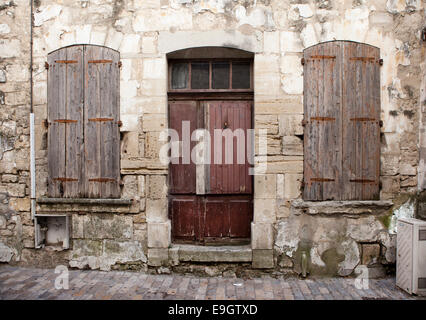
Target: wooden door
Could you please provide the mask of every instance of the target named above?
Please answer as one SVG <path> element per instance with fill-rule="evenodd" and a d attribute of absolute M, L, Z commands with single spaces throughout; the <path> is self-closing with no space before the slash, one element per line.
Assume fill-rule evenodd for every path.
<path fill-rule="evenodd" d="M 247 156 L 247 129 L 251 129 L 252 125 L 251 113 L 252 107 L 252 101 L 175 101 L 169 103 L 169 127 L 176 130 L 181 142 L 184 135 L 191 135 L 195 129 L 206 129 L 210 134 L 211 138 L 210 153 L 210 164 L 205 164 L 201 174 L 194 162 L 184 163 L 183 152 L 187 152 L 195 147 L 197 142 L 191 141 L 190 145 L 180 142 L 179 163 L 170 163 L 169 180 L 169 214 L 172 221 L 172 235 L 174 240 L 221 243 L 240 241 L 244 239 L 247 241 L 250 237 L 250 224 L 252 220 L 252 178 L 249 174 L 249 162 Z M 224 135 L 217 133 L 216 139 L 221 139 L 222 145 L 215 144 L 215 129 L 229 129 Z M 215 156 L 218 146 L 222 152 L 221 162 Z M 232 155 L 232 162 L 226 164 L 226 155 Z M 182 121 L 186 121 L 190 128 L 183 129 Z M 244 149 L 239 156 L 237 146 Z M 200 184 L 205 188 L 200 191 Z M 198 180 L 203 179 L 201 184 Z"/>

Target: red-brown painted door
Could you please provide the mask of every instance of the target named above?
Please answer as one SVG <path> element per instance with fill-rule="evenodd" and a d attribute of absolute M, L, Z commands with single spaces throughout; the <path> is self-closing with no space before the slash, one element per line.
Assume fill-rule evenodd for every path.
<path fill-rule="evenodd" d="M 174 240 L 181 240 L 203 242 L 224 242 L 250 238 L 250 224 L 252 220 L 252 178 L 249 174 L 249 163 L 247 154 L 247 130 L 252 128 L 251 114 L 252 106 L 252 101 L 177 101 L 169 103 L 169 127 L 176 130 L 181 142 L 184 135 L 190 135 L 198 128 L 205 128 L 211 135 L 211 158 L 210 164 L 206 164 L 201 175 L 192 161 L 188 164 L 184 162 L 183 152 L 188 152 L 188 145 L 180 147 L 179 162 L 170 165 L 169 182 L 169 215 L 172 222 L 172 236 Z M 215 138 L 214 129 L 228 129 L 229 141 L 218 132 Z M 219 147 L 222 152 L 222 163 L 218 163 L 218 158 L 214 156 Z M 203 179 L 204 191 L 196 187 L 198 179 Z M 215 139 L 222 139 L 222 147 L 215 143 Z M 191 152 L 197 142 L 192 141 L 189 148 Z M 186 121 L 186 129 L 183 130 L 182 121 Z M 240 152 L 238 156 L 238 148 L 243 148 Z M 232 163 L 229 157 L 232 153 Z M 234 134 L 238 128 L 239 133 Z M 225 158 L 228 151 L 228 159 Z"/>

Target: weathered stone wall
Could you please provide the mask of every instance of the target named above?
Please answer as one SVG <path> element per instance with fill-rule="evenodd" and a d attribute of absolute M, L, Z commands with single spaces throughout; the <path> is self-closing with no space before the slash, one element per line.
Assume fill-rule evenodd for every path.
<path fill-rule="evenodd" d="M 122 65 L 120 79 L 121 154 L 122 198 L 134 200 L 130 206 L 38 204 L 37 212 L 70 213 L 72 223 L 72 248 L 61 253 L 61 258 L 72 266 L 108 269 L 112 267 L 142 268 L 168 265 L 170 261 L 170 223 L 167 213 L 167 167 L 160 163 L 157 155 L 162 143 L 158 140 L 159 132 L 167 126 L 167 53 L 180 49 L 203 46 L 223 46 L 239 48 L 254 53 L 255 129 L 268 129 L 268 153 L 256 152 L 258 163 L 267 162 L 267 174 L 254 177 L 254 220 L 252 226 L 252 258 L 254 267 L 300 271 L 300 257 L 302 250 L 308 253 L 312 272 L 347 275 L 358 265 L 394 262 L 394 237 L 388 231 L 393 214 L 387 203 L 372 205 L 351 204 L 332 211 L 333 204 L 324 205 L 315 212 L 299 203 L 301 182 L 303 175 L 303 146 L 301 121 L 303 117 L 303 69 L 300 61 L 303 49 L 319 42 L 337 39 L 363 42 L 379 47 L 384 61 L 381 71 L 381 103 L 383 124 L 381 139 L 381 200 L 394 200 L 396 208 L 406 201 L 398 195 L 416 191 L 424 173 L 418 154 L 422 134 L 424 101 L 425 43 L 421 41 L 421 30 L 425 25 L 424 1 L 381 0 L 365 1 L 299 0 L 218 1 L 176 0 L 99 0 L 65 1 L 42 0 L 34 2 L 34 109 L 36 120 L 37 197 L 47 196 L 47 129 L 42 125 L 47 116 L 47 96 L 45 62 L 49 52 L 68 45 L 87 43 L 107 46 L 120 51 Z M 0 238 L 0 260 L 33 263 L 49 256 L 60 256 L 57 252 L 46 253 L 45 249 L 34 249 L 34 229 L 29 210 L 29 92 L 30 14 L 27 1 L 0 1 L 0 105 L 1 111 L 0 172 L 1 177 Z"/>

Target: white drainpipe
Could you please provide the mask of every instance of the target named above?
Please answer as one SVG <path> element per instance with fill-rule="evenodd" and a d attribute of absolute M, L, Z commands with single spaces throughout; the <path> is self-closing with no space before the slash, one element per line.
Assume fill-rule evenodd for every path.
<path fill-rule="evenodd" d="M 31 192 L 30 196 L 31 202 L 31 216 L 34 221 L 36 210 L 36 189 L 35 168 L 35 153 L 34 120 L 34 113 L 30 113 L 30 166 Z"/>

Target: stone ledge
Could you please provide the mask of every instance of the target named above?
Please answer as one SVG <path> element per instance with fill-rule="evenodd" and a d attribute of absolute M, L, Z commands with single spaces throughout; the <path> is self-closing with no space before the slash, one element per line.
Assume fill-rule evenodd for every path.
<path fill-rule="evenodd" d="M 131 205 L 133 200 L 129 199 L 110 199 L 88 198 L 39 198 L 35 201 L 39 204 L 71 204 L 94 205 Z"/>
<path fill-rule="evenodd" d="M 393 206 L 393 202 L 388 200 L 369 201 L 350 200 L 352 201 L 306 201 L 299 199 L 291 201 L 291 208 L 295 215 L 302 213 L 312 215 L 316 215 L 320 214 L 327 215 L 341 214 L 352 215 L 356 215 L 378 213 L 382 213 Z"/>
<path fill-rule="evenodd" d="M 178 260 L 184 262 L 252 262 L 252 250 L 250 245 L 242 246 L 207 246 L 185 245 L 178 245 L 174 244 L 170 250 L 177 251 L 178 253 Z"/>

